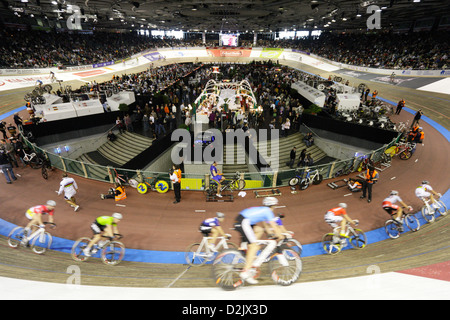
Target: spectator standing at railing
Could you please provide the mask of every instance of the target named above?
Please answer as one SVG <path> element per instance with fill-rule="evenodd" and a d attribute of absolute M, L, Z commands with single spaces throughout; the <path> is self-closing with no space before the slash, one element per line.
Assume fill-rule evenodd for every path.
<path fill-rule="evenodd" d="M 15 151 L 14 146 L 11 140 L 7 139 L 5 141 L 4 147 L 5 145 L 5 150 L 9 158 L 12 165 L 15 165 L 16 169 L 18 166 L 18 164 Z"/>
<path fill-rule="evenodd" d="M 4 140 L 2 141 L 2 145 L 0 148 L 0 168 L 4 174 L 6 181 L 7 184 L 10 184 L 17 179 L 14 174 L 14 172 L 8 155 L 5 150 L 3 146 L 4 144 Z"/>

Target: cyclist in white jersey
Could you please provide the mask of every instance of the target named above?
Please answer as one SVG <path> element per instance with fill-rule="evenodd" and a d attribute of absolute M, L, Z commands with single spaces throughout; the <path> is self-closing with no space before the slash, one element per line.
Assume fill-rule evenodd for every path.
<path fill-rule="evenodd" d="M 265 229 L 275 234 L 278 239 L 282 239 L 284 238 L 276 222 L 276 218 L 273 211 L 278 203 L 277 199 L 273 197 L 266 197 L 263 201 L 263 206 L 259 207 L 251 207 L 240 212 L 235 221 L 235 229 L 242 235 L 242 242 L 248 243 L 246 255 L 246 263 L 242 272 L 241 273 L 241 278 L 250 284 L 256 284 L 258 282 L 249 271 L 256 256 L 256 254 L 259 249 L 257 242 L 263 235 Z M 261 222 L 265 228 L 256 225 Z"/>
<path fill-rule="evenodd" d="M 434 196 L 441 197 L 441 194 L 434 191 L 427 180 L 424 180 L 420 186 L 415 189 L 415 195 L 424 202 L 429 199 L 431 204 L 433 208 L 435 208 L 435 204 L 436 200 L 435 200 Z"/>
<path fill-rule="evenodd" d="M 401 204 L 404 208 L 413 209 L 405 203 L 398 195 L 398 191 L 392 190 L 389 196 L 383 200 L 382 205 L 383 209 L 390 214 L 393 218 L 399 222 L 401 222 L 402 215 L 403 211 L 401 206 L 396 205 L 397 202 Z"/>

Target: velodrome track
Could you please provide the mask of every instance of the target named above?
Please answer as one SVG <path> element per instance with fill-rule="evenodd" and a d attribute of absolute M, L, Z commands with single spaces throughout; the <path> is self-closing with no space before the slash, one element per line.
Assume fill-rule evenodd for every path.
<path fill-rule="evenodd" d="M 353 196 L 344 198 L 344 191 L 330 189 L 323 183 L 293 196 L 285 189 L 280 200 L 286 207 L 286 224 L 305 246 L 319 241 L 323 233 L 328 232 L 328 227 L 323 221 L 324 212 L 344 199 L 348 203 L 351 216 L 361 221 L 360 227 L 366 231 L 380 228 L 388 217 L 380 208 L 381 201 L 391 189 L 398 189 L 404 200 L 418 211 L 420 204 L 413 194 L 414 187 L 425 178 L 448 199 L 449 177 L 448 173 L 450 152 L 448 135 L 450 102 L 448 95 L 431 92 L 426 92 L 365 81 L 372 89 L 377 89 L 381 97 L 395 102 L 404 97 L 410 110 L 422 108 L 429 121 L 421 123 L 427 133 L 425 142 L 408 161 L 394 161 L 393 166 L 380 174 L 381 180 L 374 188 L 373 200 L 370 204 Z M 369 278 L 356 278 L 337 283 L 359 288 L 355 292 L 355 297 L 377 297 L 380 290 L 395 295 L 412 291 L 426 298 L 437 299 L 450 298 L 449 275 L 449 222 L 445 216 L 434 223 L 422 227 L 419 232 L 405 234 L 395 241 L 388 240 L 372 243 L 362 251 L 348 250 L 337 256 L 311 255 L 303 258 L 304 269 L 298 284 L 288 288 L 280 288 L 278 297 L 286 299 L 314 299 L 314 295 L 302 296 L 303 289 L 316 283 L 331 289 L 336 282 L 316 282 L 322 280 L 338 281 L 349 277 L 362 276 L 377 272 L 383 275 L 375 285 Z M 160 299 L 167 295 L 173 299 L 187 299 L 230 298 L 217 288 L 212 288 L 217 296 L 197 292 L 196 297 L 179 290 L 181 296 L 164 291 L 169 288 L 212 287 L 209 267 L 191 268 L 178 264 L 145 263 L 125 261 L 113 268 L 105 266 L 94 260 L 82 264 L 74 263 L 67 253 L 54 251 L 42 256 L 37 256 L 24 249 L 16 250 L 9 249 L 3 236 L 0 240 L 0 276 L 7 277 L 0 282 L 9 288 L 2 298 L 10 298 L 20 294 L 11 278 L 47 282 L 44 287 L 56 297 L 72 297 L 69 290 L 61 291 L 57 285 L 48 287 L 49 283 L 66 284 L 69 278 L 68 268 L 74 265 L 80 266 L 82 286 L 101 286 L 167 288 L 163 290 L 139 291 L 142 295 L 136 298 Z M 216 211 L 227 212 L 226 224 L 231 226 L 233 217 L 241 209 L 261 202 L 249 194 L 246 198 L 238 199 L 232 204 L 206 204 L 199 192 L 183 192 L 182 203 L 175 208 L 171 194 L 160 196 L 151 195 L 147 198 L 130 194 L 126 208 L 120 208 L 126 217 L 121 226 L 121 233 L 125 234 L 124 243 L 130 248 L 146 250 L 183 251 L 188 244 L 200 240 L 196 229 L 200 221 Z M 51 233 L 58 237 L 73 239 L 90 234 L 89 225 L 95 216 L 117 211 L 117 206 L 100 201 L 98 197 L 108 187 L 102 183 L 76 178 L 80 188 L 79 201 L 82 208 L 76 215 L 59 198 L 57 212 L 58 228 Z M 22 176 L 17 183 L 3 187 L 0 195 L 4 210 L 0 213 L 0 218 L 15 224 L 24 224 L 23 214 L 28 207 L 54 197 L 54 190 L 59 185 L 60 174 L 54 173 L 48 181 L 43 181 L 38 172 L 20 168 L 17 172 Z M 2 114 L 22 106 L 23 88 L 0 93 Z M 242 295 L 265 291 L 260 286 L 247 288 L 232 293 L 232 299 L 237 299 Z M 408 285 L 393 279 L 402 271 L 438 279 L 429 281 L 402 273 L 401 280 L 407 280 Z M 296 62 L 294 67 L 324 76 L 332 73 L 319 70 Z M 404 110 L 400 116 L 396 116 L 395 121 L 412 119 L 413 114 Z M 96 78 L 98 82 L 110 79 L 110 74 Z M 261 284 L 270 285 L 271 281 L 266 274 Z M 97 288 L 83 287 L 83 292 L 96 292 Z M 126 297 L 127 288 L 113 297 Z M 196 209 L 206 209 L 204 214 L 195 213 Z M 129 71 L 138 72 L 146 67 L 140 67 Z M 34 288 L 34 282 L 27 283 L 27 287 Z M 320 289 L 321 295 L 315 298 L 327 298 Z"/>

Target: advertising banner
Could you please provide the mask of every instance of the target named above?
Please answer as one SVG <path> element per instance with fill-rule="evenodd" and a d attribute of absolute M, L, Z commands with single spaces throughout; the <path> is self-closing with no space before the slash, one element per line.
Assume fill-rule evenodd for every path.
<path fill-rule="evenodd" d="M 251 48 L 207 48 L 207 50 L 208 56 L 215 57 L 250 57 L 252 50 Z"/>
<path fill-rule="evenodd" d="M 281 48 L 263 48 L 263 49 L 260 55 L 260 58 L 269 59 L 278 59 L 283 52 L 285 50 Z"/>

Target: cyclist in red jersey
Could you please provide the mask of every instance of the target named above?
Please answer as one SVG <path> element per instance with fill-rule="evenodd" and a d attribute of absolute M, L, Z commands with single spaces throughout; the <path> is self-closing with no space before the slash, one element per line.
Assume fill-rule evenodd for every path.
<path fill-rule="evenodd" d="M 54 224 L 54 219 L 53 219 L 56 202 L 52 200 L 48 200 L 46 205 L 40 205 L 32 207 L 28 209 L 25 215 L 30 221 L 24 229 L 24 240 L 30 232 L 32 225 L 37 225 L 42 228 L 44 225 L 42 218 L 43 215 L 48 215 L 48 222 Z"/>
<path fill-rule="evenodd" d="M 328 210 L 324 217 L 326 223 L 328 223 L 331 227 L 335 228 L 339 226 L 339 223 L 341 227 L 340 232 L 340 236 L 349 238 L 346 234 L 346 223 L 348 222 L 356 226 L 356 222 L 351 219 L 348 215 L 346 209 L 348 204 L 344 203 L 339 203 L 338 207 Z"/>

